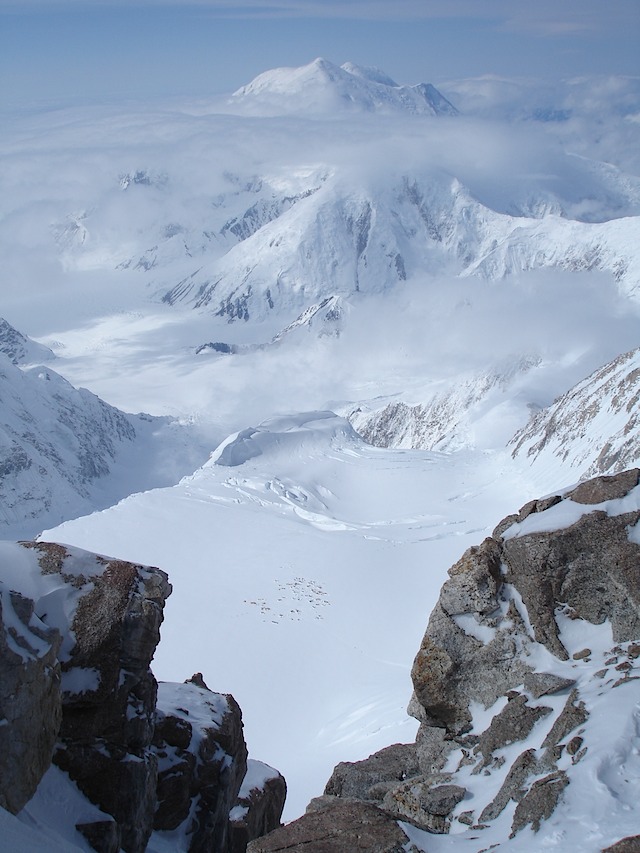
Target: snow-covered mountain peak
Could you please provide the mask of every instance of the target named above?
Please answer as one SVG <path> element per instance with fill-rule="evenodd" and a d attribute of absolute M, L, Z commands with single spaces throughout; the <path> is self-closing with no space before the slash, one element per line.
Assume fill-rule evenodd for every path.
<path fill-rule="evenodd" d="M 232 95 L 230 103 L 257 114 L 329 114 L 333 116 L 342 112 L 389 113 L 397 112 L 421 115 L 457 115 L 457 109 L 431 84 L 420 84 L 416 86 L 399 86 L 384 72 L 376 68 L 361 67 L 348 62 L 338 66 L 323 58 L 318 58 L 307 65 L 296 68 L 284 67 L 264 72 Z"/>

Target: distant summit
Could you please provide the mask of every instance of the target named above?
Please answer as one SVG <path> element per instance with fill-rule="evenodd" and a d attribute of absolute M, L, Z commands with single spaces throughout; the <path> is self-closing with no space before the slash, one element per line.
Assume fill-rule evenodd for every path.
<path fill-rule="evenodd" d="M 433 85 L 421 83 L 415 86 L 400 86 L 381 69 L 358 66 L 350 62 L 337 66 L 321 57 L 305 66 L 294 68 L 278 68 L 263 73 L 231 95 L 231 102 L 254 114 L 324 114 L 348 111 L 379 113 L 401 112 L 419 115 L 457 115 L 458 111 Z"/>

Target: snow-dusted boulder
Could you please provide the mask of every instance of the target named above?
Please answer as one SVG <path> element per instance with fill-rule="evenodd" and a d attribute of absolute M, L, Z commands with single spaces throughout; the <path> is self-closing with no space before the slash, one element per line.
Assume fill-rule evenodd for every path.
<path fill-rule="evenodd" d="M 367 853 L 407 853 L 407 837 L 393 818 L 371 803 L 350 799 L 337 799 L 330 805 L 324 803 L 322 809 L 309 812 L 303 817 L 249 844 L 247 848 L 248 853 L 303 853 L 307 851 L 322 851 L 328 853 L 338 853 L 344 851 Z"/>
<path fill-rule="evenodd" d="M 351 797 L 370 800 L 381 800 L 387 789 L 408 777 L 413 777 L 419 773 L 415 744 L 394 744 L 360 762 L 342 762 L 336 766 L 325 788 L 324 796 Z"/>
<path fill-rule="evenodd" d="M 229 815 L 229 853 L 244 853 L 249 841 L 262 837 L 279 826 L 287 791 L 285 779 L 278 771 L 261 762 L 250 759 L 247 763 L 247 771 L 234 806 Z"/>
<path fill-rule="evenodd" d="M 75 781 L 82 792 L 116 820 L 121 832 L 122 846 L 129 851 L 143 850 L 152 830 L 156 798 L 156 759 L 150 748 L 155 723 L 156 683 L 149 667 L 159 638 L 164 602 L 172 590 L 163 571 L 118 560 L 113 560 L 54 543 L 4 543 L 2 573 L 5 586 L 28 598 L 35 625 L 43 623 L 62 638 L 55 662 L 61 673 L 62 719 L 57 718 L 54 762 Z M 28 720 L 32 711 L 22 708 Z"/>

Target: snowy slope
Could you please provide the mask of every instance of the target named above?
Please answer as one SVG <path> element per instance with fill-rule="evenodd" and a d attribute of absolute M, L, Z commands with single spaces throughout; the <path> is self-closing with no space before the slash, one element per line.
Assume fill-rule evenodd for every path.
<path fill-rule="evenodd" d="M 577 271 L 602 269 L 614 276 L 622 292 L 637 297 L 640 280 L 640 258 L 637 249 L 638 217 L 624 217 L 605 222 L 586 222 L 569 218 L 561 200 L 543 190 L 529 202 L 523 194 L 517 216 L 500 209 L 500 199 L 477 200 L 460 182 L 438 171 L 418 175 L 367 176 L 366 182 L 354 187 L 353 180 L 337 175 L 281 215 L 258 228 L 214 262 L 202 265 L 165 294 L 164 299 L 172 304 L 183 301 L 233 320 L 261 320 L 272 311 L 298 311 L 333 294 L 372 293 L 393 289 L 418 273 L 450 271 L 462 276 L 480 276 L 492 281 L 525 270 L 548 268 Z M 563 202 L 575 217 L 578 213 L 570 202 Z M 525 207 L 537 208 L 533 214 L 524 212 Z"/>

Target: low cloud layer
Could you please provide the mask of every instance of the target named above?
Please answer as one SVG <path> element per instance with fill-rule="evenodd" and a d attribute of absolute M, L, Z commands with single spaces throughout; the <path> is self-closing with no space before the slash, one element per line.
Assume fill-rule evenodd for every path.
<path fill-rule="evenodd" d="M 492 283 L 473 278 L 461 280 L 432 270 L 401 284 L 388 296 L 357 298 L 340 339 L 305 337 L 302 342 L 238 357 L 194 358 L 194 347 L 208 340 L 267 342 L 279 327 L 229 326 L 210 315 L 164 306 L 157 326 L 129 321 L 158 311 L 157 296 L 230 248 L 220 234 L 225 222 L 250 208 L 265 187 L 314 187 L 323 174 L 336 175 L 358 193 L 381 187 L 389 195 L 407 175 L 418 175 L 423 182 L 459 180 L 473 197 L 502 215 L 540 191 L 563 201 L 567 216 L 621 217 L 633 207 L 638 178 L 566 154 L 561 137 L 541 122 L 509 126 L 501 119 L 403 120 L 398 116 L 343 118 L 324 121 L 279 117 L 264 120 L 222 113 L 229 105 L 203 100 L 142 107 L 75 109 L 16 117 L 1 142 L 3 191 L 0 195 L 0 249 L 3 259 L 3 315 L 22 331 L 54 342 L 57 333 L 66 344 L 70 378 L 125 408 L 138 404 L 155 412 L 154 389 L 176 382 L 176 410 L 198 412 L 225 428 L 241 428 L 281 410 L 318 408 L 337 400 L 358 400 L 401 392 L 417 401 L 436 383 L 527 355 L 545 360 L 551 367 L 529 394 L 542 405 L 619 352 L 638 345 L 636 308 L 618 295 L 614 282 L 605 274 L 531 273 Z M 584 139 L 596 138 L 600 117 L 585 102 L 587 87 L 573 90 L 574 120 L 585 126 Z M 628 109 L 615 119 L 620 92 L 603 84 L 599 103 L 608 104 L 608 127 L 630 127 Z M 100 318 L 126 316 L 121 331 Z M 93 359 L 91 368 L 81 367 L 80 355 Z M 519 94 L 524 108 L 529 92 L 526 88 Z M 160 259 L 154 267 L 154 247 L 159 247 Z"/>

